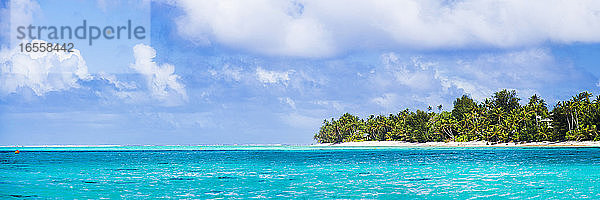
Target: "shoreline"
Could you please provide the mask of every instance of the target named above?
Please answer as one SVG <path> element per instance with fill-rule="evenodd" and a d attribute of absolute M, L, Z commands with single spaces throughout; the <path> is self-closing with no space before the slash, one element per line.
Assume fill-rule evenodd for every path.
<path fill-rule="evenodd" d="M 67 144 L 64 145 L 60 144 L 51 144 L 47 145 L 0 145 L 0 148 L 16 148 L 20 147 L 29 148 L 69 148 L 92 147 L 97 147 L 101 148 L 104 147 L 207 147 L 230 146 L 275 146 L 273 147 L 282 146 L 309 146 L 312 144 L 161 144 L 157 145 L 145 144 L 104 144 L 98 145 L 76 144 L 77 145 Z"/>
<path fill-rule="evenodd" d="M 330 143 L 314 144 L 310 146 L 321 147 L 329 146 L 334 147 L 600 147 L 600 141 L 576 141 L 554 142 L 545 141 L 541 142 L 517 143 L 494 143 L 482 141 L 462 142 L 434 142 L 418 143 L 414 143 L 399 141 L 365 141 L 361 142 L 353 142 L 335 143 L 337 144 Z"/>
<path fill-rule="evenodd" d="M 437 142 L 415 143 L 400 141 L 363 141 L 361 142 L 326 143 L 314 144 L 203 144 L 193 145 L 189 144 L 183 145 L 118 145 L 114 144 L 108 145 L 28 145 L 0 145 L 0 148 L 91 148 L 108 148 L 131 147 L 236 147 L 281 147 L 285 146 L 306 147 L 600 147 L 600 141 L 575 141 L 553 142 L 548 141 L 538 142 L 508 143 L 494 143 L 482 141 L 460 142 Z"/>

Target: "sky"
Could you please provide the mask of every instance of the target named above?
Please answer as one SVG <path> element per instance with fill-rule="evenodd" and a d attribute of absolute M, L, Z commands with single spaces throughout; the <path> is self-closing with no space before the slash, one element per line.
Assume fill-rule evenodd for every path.
<path fill-rule="evenodd" d="M 443 110 L 451 110 L 453 100 L 465 94 L 480 102 L 500 89 L 515 89 L 524 104 L 532 94 L 538 94 L 552 107 L 560 100 L 565 100 L 582 91 L 600 94 L 600 1 L 442 0 L 359 1 L 337 0 L 326 1 L 310 0 L 205 0 L 162 0 L 98 1 L 0 0 L 0 145 L 87 144 L 311 144 L 323 120 L 349 113 L 364 117 L 374 114 L 396 113 L 406 108 L 413 110 L 443 105 Z M 88 40 L 39 38 L 18 40 L 17 26 L 81 26 L 84 19 L 88 26 L 123 26 L 130 20 L 134 26 L 145 27 L 145 39 L 96 39 L 91 46 Z M 19 44 L 29 42 L 73 43 L 76 51 L 47 53 L 21 52 Z"/>

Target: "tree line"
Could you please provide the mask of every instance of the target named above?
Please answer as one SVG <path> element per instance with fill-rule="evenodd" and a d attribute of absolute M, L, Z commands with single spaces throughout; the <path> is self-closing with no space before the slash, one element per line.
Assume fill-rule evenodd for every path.
<path fill-rule="evenodd" d="M 454 141 L 458 142 L 475 141 L 502 142 L 566 141 L 583 141 L 587 140 L 600 141 L 600 135 L 598 129 L 600 125 L 600 95 L 595 97 L 590 92 L 582 92 L 565 101 L 559 101 L 550 112 L 544 100 L 537 95 L 531 96 L 527 104 L 523 105 L 518 104 L 520 100 L 514 90 L 509 91 L 505 89 L 495 93 L 490 97 L 479 103 L 466 95 L 454 100 L 452 111 L 442 111 L 442 105 L 437 106 L 437 113 L 430 105 L 425 112 L 421 110 L 412 111 L 405 109 L 396 114 L 382 115 L 371 115 L 364 120 L 347 112 L 337 119 L 325 120 L 313 139 L 320 143 L 333 143 L 367 141 L 395 141 L 418 142 L 443 142 Z"/>

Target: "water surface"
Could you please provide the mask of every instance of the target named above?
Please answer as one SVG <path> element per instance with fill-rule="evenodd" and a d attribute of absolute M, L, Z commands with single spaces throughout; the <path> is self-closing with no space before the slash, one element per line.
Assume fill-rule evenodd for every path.
<path fill-rule="evenodd" d="M 600 199 L 600 148 L 550 148 L 546 147 L 506 148 L 443 148 L 421 147 L 415 148 L 345 147 L 267 146 L 128 146 L 122 147 L 34 147 L 19 148 L 21 154 L 14 154 L 15 147 L 0 147 L 0 199 L 109 198 L 148 198 L 165 197 L 198 199 L 243 198 L 290 198 L 313 199 L 329 198 L 396 199 L 472 199 L 483 198 L 506 199 L 568 199 L 577 198 Z"/>

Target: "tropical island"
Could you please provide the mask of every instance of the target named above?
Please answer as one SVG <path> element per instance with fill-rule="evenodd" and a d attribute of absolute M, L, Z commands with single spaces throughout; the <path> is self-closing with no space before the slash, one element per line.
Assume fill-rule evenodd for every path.
<path fill-rule="evenodd" d="M 426 111 L 420 110 L 412 111 L 405 109 L 396 114 L 382 115 L 371 115 L 364 120 L 347 112 L 337 119 L 325 120 L 319 130 L 314 136 L 315 140 L 322 145 L 363 146 L 487 146 L 517 144 L 537 146 L 549 145 L 564 146 L 570 145 L 581 146 L 600 146 L 600 134 L 598 128 L 600 124 L 600 95 L 595 97 L 590 92 L 582 92 L 565 101 L 560 101 L 549 111 L 546 102 L 537 95 L 530 96 L 526 105 L 520 105 L 516 91 L 505 89 L 494 93 L 491 97 L 479 103 L 465 94 L 455 100 L 451 111 L 442 111 L 442 105 L 438 105 L 435 113 L 430 105 Z"/>

